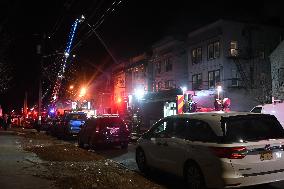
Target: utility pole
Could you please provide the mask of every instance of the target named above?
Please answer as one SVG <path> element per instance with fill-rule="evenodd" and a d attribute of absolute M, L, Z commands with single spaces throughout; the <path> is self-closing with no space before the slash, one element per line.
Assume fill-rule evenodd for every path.
<path fill-rule="evenodd" d="M 41 108 L 42 110 L 42 71 L 44 56 L 44 45 L 46 37 L 46 36 L 44 33 L 42 37 L 41 35 L 41 42 L 37 51 L 37 53 L 38 53 L 40 57 L 39 74 L 39 82 L 38 99 L 38 126 L 40 129 L 41 124 L 42 114 Z"/>

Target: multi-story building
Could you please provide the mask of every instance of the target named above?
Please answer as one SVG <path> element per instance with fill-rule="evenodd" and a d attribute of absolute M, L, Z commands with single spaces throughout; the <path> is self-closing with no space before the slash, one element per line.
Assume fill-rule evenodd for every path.
<path fill-rule="evenodd" d="M 198 29 L 188 34 L 187 42 L 188 56 L 188 73 L 189 89 L 196 91 L 202 91 L 202 94 L 210 94 L 206 95 L 207 101 L 209 97 L 213 102 L 217 95 L 221 97 L 227 97 L 231 99 L 231 109 L 240 111 L 249 110 L 255 105 L 271 99 L 270 62 L 268 56 L 279 42 L 279 37 L 281 33 L 280 29 L 272 27 L 254 24 L 250 24 L 231 21 L 220 20 Z M 222 91 L 217 92 L 217 86 L 222 86 Z M 203 103 L 201 100 L 199 103 Z"/>
<path fill-rule="evenodd" d="M 270 56 L 271 66 L 272 85 L 272 95 L 275 99 L 280 100 L 284 100 L 284 42 L 283 40 L 271 54 Z"/>
<path fill-rule="evenodd" d="M 184 40 L 177 38 L 178 37 L 169 36 L 156 43 L 152 47 L 152 51 L 153 53 L 151 58 L 151 62 L 153 69 L 153 91 L 155 92 L 179 88 L 186 85 L 188 77 L 187 72 L 186 53 L 184 45 Z"/>
<path fill-rule="evenodd" d="M 114 66 L 113 68 L 112 75 L 113 89 L 112 108 L 112 113 L 119 113 L 118 109 L 120 104 L 123 100 L 123 99 L 126 95 L 126 83 L 125 62 L 123 62 L 119 64 Z"/>
<path fill-rule="evenodd" d="M 146 92 L 148 92 L 152 91 L 152 72 L 151 65 L 148 64 L 149 57 L 150 56 L 145 53 L 138 55 L 130 58 L 125 67 L 126 77 L 127 82 L 126 83 L 126 90 L 128 94 L 129 95 L 133 95 L 135 92 L 135 90 L 142 90 Z"/>

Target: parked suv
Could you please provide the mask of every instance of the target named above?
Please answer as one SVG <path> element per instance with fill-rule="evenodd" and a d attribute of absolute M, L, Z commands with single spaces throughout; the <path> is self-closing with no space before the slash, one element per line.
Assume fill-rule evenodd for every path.
<path fill-rule="evenodd" d="M 83 147 L 87 146 L 91 148 L 97 146 L 106 144 L 119 145 L 123 148 L 127 148 L 128 147 L 129 139 L 129 134 L 130 134 L 127 126 L 123 121 L 122 119 L 116 116 L 102 116 L 104 117 L 92 118 L 87 120 L 85 124 L 80 131 L 78 137 L 78 146 Z"/>
<path fill-rule="evenodd" d="M 160 120 L 147 132 L 138 140 L 136 151 L 136 161 L 139 169 L 143 172 L 147 172 L 151 166 L 152 167 L 184 177 L 190 188 L 200 189 L 207 188 L 226 188 L 248 186 L 284 180 L 284 131 L 278 120 L 272 115 L 249 113 L 239 113 L 235 112 L 225 113 L 209 112 L 211 113 L 195 113 L 171 116 Z"/>
<path fill-rule="evenodd" d="M 72 112 L 70 113 L 65 113 L 62 119 L 56 121 L 54 126 L 55 134 L 56 135 L 59 137 L 67 137 L 71 136 L 76 135 L 78 134 L 82 126 L 83 125 L 84 125 L 86 120 L 87 120 L 86 114 L 83 112 Z"/>

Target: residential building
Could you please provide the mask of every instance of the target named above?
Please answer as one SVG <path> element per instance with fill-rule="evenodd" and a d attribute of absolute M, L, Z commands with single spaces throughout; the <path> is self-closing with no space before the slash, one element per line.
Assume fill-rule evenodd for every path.
<path fill-rule="evenodd" d="M 272 95 L 275 99 L 280 100 L 284 100 L 284 42 L 283 40 L 271 54 L 270 56 L 271 66 L 272 85 Z"/>
<path fill-rule="evenodd" d="M 186 52 L 184 45 L 184 40 L 177 37 L 172 36 L 168 36 L 153 45 L 152 48 L 153 53 L 150 61 L 152 65 L 153 69 L 153 92 L 157 92 L 167 90 L 179 88 L 186 85 L 188 77 L 187 72 Z"/>
<path fill-rule="evenodd" d="M 151 92 L 152 90 L 152 70 L 151 65 L 148 64 L 149 56 L 147 53 L 144 53 L 130 58 L 129 59 L 125 67 L 126 76 L 127 80 L 126 85 L 126 90 L 128 94 L 129 95 L 133 95 L 135 92 L 135 90 L 142 90 L 146 92 Z"/>
<path fill-rule="evenodd" d="M 187 38 L 188 72 L 189 89 L 195 91 L 202 91 L 202 94 L 208 94 L 206 103 L 212 102 L 217 98 L 217 94 L 221 98 L 227 97 L 231 99 L 231 110 L 242 111 L 248 111 L 255 105 L 259 104 L 271 99 L 270 62 L 268 56 L 278 43 L 281 30 L 274 27 L 223 20 L 219 20 L 211 24 L 207 25 L 189 33 Z M 222 91 L 217 92 L 217 86 L 222 86 Z M 200 99 L 199 103 L 205 103 Z M 211 101 L 207 100 L 211 97 Z"/>
<path fill-rule="evenodd" d="M 113 67 L 112 75 L 113 89 L 112 108 L 112 113 L 119 113 L 120 106 L 119 106 L 123 100 L 124 97 L 127 96 L 126 89 L 126 76 L 125 67 L 126 63 L 125 62 L 121 62 L 123 63 L 118 64 Z"/>

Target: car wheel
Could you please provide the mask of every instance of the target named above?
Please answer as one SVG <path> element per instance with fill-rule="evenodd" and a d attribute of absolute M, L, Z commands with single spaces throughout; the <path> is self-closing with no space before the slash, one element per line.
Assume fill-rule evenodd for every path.
<path fill-rule="evenodd" d="M 122 142 L 121 145 L 121 149 L 127 149 L 128 147 L 128 143 L 126 142 Z"/>
<path fill-rule="evenodd" d="M 149 169 L 148 168 L 146 158 L 144 151 L 140 148 L 139 147 L 136 151 L 136 162 L 139 169 L 142 173 L 147 173 Z"/>
<path fill-rule="evenodd" d="M 185 168 L 184 176 L 185 176 L 186 183 L 190 189 L 202 189 L 206 188 L 205 186 L 204 177 L 201 170 L 200 169 L 195 163 L 188 163 Z"/>

